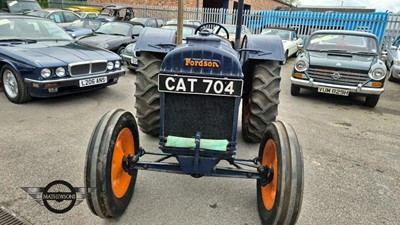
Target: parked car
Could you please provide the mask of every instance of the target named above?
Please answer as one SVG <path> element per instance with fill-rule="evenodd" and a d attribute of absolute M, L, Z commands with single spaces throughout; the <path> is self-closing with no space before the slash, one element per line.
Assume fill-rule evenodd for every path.
<path fill-rule="evenodd" d="M 292 29 L 284 28 L 267 28 L 262 30 L 261 34 L 264 35 L 278 35 L 282 40 L 284 48 L 285 54 L 285 60 L 280 64 L 285 64 L 288 58 L 297 53 L 299 45 L 303 44 L 303 40 L 297 36 L 297 34 L 296 30 Z"/>
<path fill-rule="evenodd" d="M 78 42 L 107 49 L 116 53 L 119 55 L 121 54 L 123 50 L 127 45 L 136 41 L 138 36 L 142 30 L 144 26 L 140 23 L 130 22 L 124 22 L 121 21 L 117 22 L 108 22 L 102 25 L 95 31 L 94 35 L 81 38 Z"/>
<path fill-rule="evenodd" d="M 389 76 L 388 80 L 393 81 L 400 81 L 400 35 L 393 43 L 389 48 L 387 51 L 387 59 L 386 64 L 387 62 L 387 67 L 389 70 Z"/>
<path fill-rule="evenodd" d="M 200 26 L 202 24 L 201 21 L 197 20 L 183 20 L 183 24 L 188 25 Z M 171 25 L 176 24 L 178 23 L 177 20 L 178 19 L 170 19 L 172 20 L 169 20 L 164 24 L 168 25 L 173 24 Z"/>
<path fill-rule="evenodd" d="M 36 10 L 40 10 L 42 9 L 38 2 L 35 0 L 0 0 L 0 12 L 5 12 L 15 14 L 21 14 L 26 13 L 30 11 Z"/>
<path fill-rule="evenodd" d="M 92 12 L 75 12 L 82 18 L 94 19 L 98 17 L 98 13 Z"/>
<path fill-rule="evenodd" d="M 14 15 L 0 15 L 0 81 L 6 96 L 11 102 L 18 103 L 28 102 L 33 97 L 49 97 L 88 91 L 108 86 L 117 83 L 119 77 L 124 75 L 125 71 L 121 67 L 121 58 L 116 54 L 100 48 L 94 47 L 89 48 L 85 45 L 75 42 L 72 37 L 56 24 L 48 19 Z"/>
<path fill-rule="evenodd" d="M 46 8 L 47 9 L 38 10 L 27 13 L 26 15 L 31 16 L 45 18 L 53 21 L 59 25 L 59 26 L 64 27 L 71 25 L 73 21 L 81 19 L 81 18 L 77 13 L 67 10 L 56 9 Z"/>
<path fill-rule="evenodd" d="M 295 96 L 300 94 L 300 88 L 308 88 L 315 89 L 321 93 L 345 96 L 354 95 L 366 96 L 365 106 L 375 107 L 379 100 L 381 94 L 384 90 L 384 83 L 387 70 L 384 62 L 380 60 L 380 51 L 377 37 L 373 34 L 357 31 L 329 30 L 315 31 L 308 40 L 304 48 L 295 61 L 294 68 L 291 79 L 291 94 Z"/>
<path fill-rule="evenodd" d="M 123 60 L 124 64 L 129 70 L 134 71 L 135 71 L 138 66 L 138 60 L 135 49 L 136 43 L 132 43 L 128 45 L 127 45 L 125 49 L 120 54 Z M 183 43 L 184 41 L 185 43 L 186 37 L 191 36 L 193 35 L 195 31 L 198 26 L 184 24 L 183 27 Z M 175 24 L 168 24 L 170 25 L 165 25 L 160 28 L 172 30 L 177 30 L 177 25 Z"/>
<path fill-rule="evenodd" d="M 228 30 L 229 34 L 230 35 L 225 34 L 227 33 L 221 29 L 218 34 L 226 38 L 229 36 L 229 38 L 228 38 L 232 45 L 233 46 L 235 46 L 236 30 L 236 25 L 225 24 L 221 24 Z M 244 25 L 242 25 L 240 39 L 240 44 L 242 41 L 244 36 L 248 34 L 251 34 L 251 31 Z M 214 29 L 214 33 L 216 33 L 219 31 L 215 30 Z M 214 28 L 219 30 L 219 27 L 216 27 Z"/>
<path fill-rule="evenodd" d="M 132 7 L 116 5 L 108 5 L 103 7 L 99 15 L 98 14 L 98 18 L 103 19 L 107 21 L 128 21 L 133 18 L 134 18 L 134 12 Z"/>
<path fill-rule="evenodd" d="M 165 21 L 161 19 L 154 18 L 136 17 L 134 18 L 133 18 L 129 21 L 141 23 L 145 26 L 148 27 L 160 27 L 165 24 Z"/>
<path fill-rule="evenodd" d="M 85 18 L 92 19 L 97 18 L 99 13 L 100 13 L 100 9 L 98 7 L 90 6 L 71 6 L 66 8 L 65 9 L 65 10 L 69 10 L 74 12 L 78 14 L 81 18 Z"/>
<path fill-rule="evenodd" d="M 105 23 L 104 21 L 96 19 L 82 19 L 72 22 L 70 26 L 64 27 L 64 30 L 68 33 L 74 38 L 81 37 L 88 35 L 92 35 L 101 25 Z"/>

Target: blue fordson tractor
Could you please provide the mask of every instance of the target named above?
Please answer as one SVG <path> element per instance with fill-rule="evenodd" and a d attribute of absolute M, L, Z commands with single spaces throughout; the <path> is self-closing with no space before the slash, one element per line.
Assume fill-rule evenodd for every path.
<path fill-rule="evenodd" d="M 139 58 L 139 66 L 136 79 L 136 116 L 139 123 L 130 112 L 120 109 L 108 112 L 98 122 L 92 134 L 88 147 L 85 174 L 85 187 L 96 187 L 88 196 L 87 201 L 92 212 L 102 218 L 112 218 L 120 216 L 128 206 L 134 191 L 138 170 L 147 170 L 191 175 L 196 178 L 206 176 L 256 179 L 258 211 L 263 224 L 295 224 L 301 208 L 303 185 L 303 159 L 301 149 L 294 129 L 288 124 L 276 120 L 280 88 L 280 71 L 279 62 L 284 60 L 283 47 L 280 39 L 272 36 L 258 35 L 249 35 L 245 37 L 238 52 L 234 50 L 228 38 L 219 35 L 225 28 L 219 24 L 207 23 L 197 28 L 194 36 L 188 38 L 184 44 L 175 45 L 176 31 L 154 28 L 145 28 L 140 35 L 136 45 L 136 52 Z M 250 142 L 260 142 L 259 152 L 251 159 L 237 159 L 237 132 L 240 114 L 243 139 Z M 140 145 L 138 127 L 145 133 L 159 136 L 159 148 L 162 152 L 150 152 Z M 148 155 L 159 156 L 158 160 L 149 162 L 141 159 Z M 222 166 L 219 162 L 228 162 Z"/>

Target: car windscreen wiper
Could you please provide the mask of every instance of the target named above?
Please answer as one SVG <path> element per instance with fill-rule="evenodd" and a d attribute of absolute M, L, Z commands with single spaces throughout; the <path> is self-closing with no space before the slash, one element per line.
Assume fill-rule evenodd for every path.
<path fill-rule="evenodd" d="M 0 42 L 11 42 L 13 43 L 18 42 L 33 43 L 37 43 L 37 40 L 31 39 L 21 39 L 13 38 L 11 39 L 0 39 Z"/>
<path fill-rule="evenodd" d="M 362 55 L 374 56 L 378 55 L 377 53 L 369 51 L 353 51 L 355 52 L 351 52 L 351 54 Z"/>
<path fill-rule="evenodd" d="M 110 33 L 112 34 L 108 34 L 111 35 L 122 36 L 126 36 L 126 35 L 118 33 Z"/>
<path fill-rule="evenodd" d="M 95 34 L 107 34 L 102 32 L 97 32 L 96 30 Z"/>
<path fill-rule="evenodd" d="M 318 50 L 322 52 L 326 52 L 339 53 L 349 54 L 351 53 L 346 50 L 336 49 L 320 49 L 322 50 Z"/>

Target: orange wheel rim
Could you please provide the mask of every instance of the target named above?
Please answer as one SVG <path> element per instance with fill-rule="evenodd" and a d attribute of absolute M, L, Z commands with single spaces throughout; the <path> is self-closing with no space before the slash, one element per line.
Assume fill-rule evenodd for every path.
<path fill-rule="evenodd" d="M 120 132 L 117 138 L 114 149 L 113 154 L 112 160 L 111 175 L 111 184 L 114 195 L 118 198 L 122 198 L 127 191 L 130 185 L 131 177 L 128 173 L 124 171 L 122 165 L 123 157 L 135 153 L 135 145 L 133 136 L 131 130 L 127 128 L 123 128 Z"/>
<path fill-rule="evenodd" d="M 261 162 L 263 166 L 268 166 L 269 168 L 273 168 L 274 173 L 273 176 L 273 180 L 267 185 L 261 187 L 262 198 L 264 206 L 267 210 L 271 210 L 273 208 L 275 201 L 277 189 L 278 179 L 278 163 L 277 150 L 275 142 L 271 139 L 269 139 L 264 147 L 262 160 Z"/>

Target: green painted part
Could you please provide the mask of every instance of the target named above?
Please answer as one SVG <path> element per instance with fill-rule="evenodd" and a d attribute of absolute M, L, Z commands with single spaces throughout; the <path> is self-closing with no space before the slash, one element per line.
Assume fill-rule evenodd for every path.
<path fill-rule="evenodd" d="M 167 139 L 167 143 L 166 141 L 165 147 L 186 148 L 193 148 L 193 150 L 196 146 L 194 138 L 190 138 L 173 136 L 168 136 Z M 226 151 L 229 141 L 224 139 L 225 140 L 211 139 L 201 139 L 200 143 L 200 147 L 201 149 L 217 151 Z"/>

